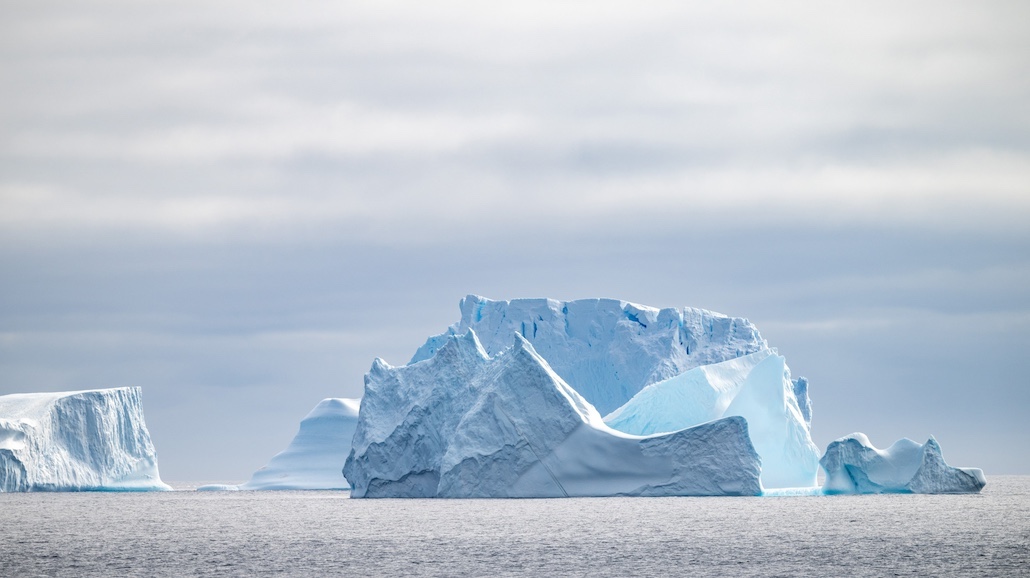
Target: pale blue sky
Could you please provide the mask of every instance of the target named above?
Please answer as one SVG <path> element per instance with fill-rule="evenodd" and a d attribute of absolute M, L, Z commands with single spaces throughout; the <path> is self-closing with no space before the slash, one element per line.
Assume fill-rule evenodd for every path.
<path fill-rule="evenodd" d="M 899 437 L 938 437 L 950 462 L 996 473 L 1030 473 L 1029 443 L 1030 217 L 1030 8 L 1022 2 L 808 3 L 521 3 L 504 9 L 477 3 L 145 3 L 7 2 L 0 31 L 0 393 L 140 385 L 165 479 L 244 479 L 288 442 L 303 415 L 324 396 L 360 396 L 363 374 L 376 356 L 402 364 L 426 338 L 457 319 L 460 297 L 613 297 L 655 306 L 696 306 L 750 318 L 799 375 L 810 377 L 817 445 L 859 429 L 884 447 Z"/>

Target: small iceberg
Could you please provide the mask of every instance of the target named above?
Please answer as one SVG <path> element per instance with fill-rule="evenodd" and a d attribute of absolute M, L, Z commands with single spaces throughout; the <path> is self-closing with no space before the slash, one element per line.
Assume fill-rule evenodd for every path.
<path fill-rule="evenodd" d="M 987 484 L 982 469 L 952 467 L 945 462 L 938 442 L 932 437 L 923 445 L 904 437 L 885 450 L 876 449 L 865 434 L 855 433 L 830 443 L 820 462 L 827 474 L 824 492 L 830 494 L 918 493 L 923 494 L 956 493 L 977 493 Z"/>

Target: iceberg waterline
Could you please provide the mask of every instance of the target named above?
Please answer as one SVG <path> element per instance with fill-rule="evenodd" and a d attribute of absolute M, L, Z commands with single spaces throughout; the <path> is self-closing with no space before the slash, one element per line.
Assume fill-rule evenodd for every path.
<path fill-rule="evenodd" d="M 160 480 L 156 453 L 144 421 L 140 387 L 69 392 L 14 394 L 0 396 L 0 491 L 81 491 L 85 490 L 128 491 L 171 490 Z"/>

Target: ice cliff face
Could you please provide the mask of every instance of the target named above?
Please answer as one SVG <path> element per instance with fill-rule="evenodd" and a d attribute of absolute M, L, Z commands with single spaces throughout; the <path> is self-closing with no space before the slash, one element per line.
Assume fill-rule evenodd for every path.
<path fill-rule="evenodd" d="M 637 436 L 615 431 L 605 425 L 596 409 L 550 367 L 527 338 L 508 333 L 507 338 L 515 343 L 491 356 L 472 330 L 457 335 L 433 337 L 408 366 L 392 367 L 377 359 L 368 375 L 352 449 L 343 471 L 353 487 L 351 497 L 543 497 L 633 495 L 754 495 L 760 493 L 760 459 L 752 447 L 745 419 L 733 417 L 663 435 Z M 526 310 L 543 315 L 543 308 L 553 311 L 550 342 L 543 339 L 542 320 L 537 318 L 536 339 L 557 349 L 563 339 L 575 351 L 594 343 L 616 357 L 615 366 L 634 369 L 639 376 L 645 373 L 627 352 L 620 353 L 600 331 L 610 322 L 606 330 L 619 334 L 630 328 L 616 329 L 627 318 L 621 302 L 539 302 L 524 302 Z M 463 318 L 477 324 L 489 317 L 478 306 L 496 302 L 468 297 L 463 303 Z M 580 306 L 603 310 L 602 319 L 580 325 L 576 312 Z M 678 338 L 666 344 L 683 352 L 682 363 L 693 356 L 716 355 L 699 352 L 696 340 L 689 356 Z M 678 315 L 668 314 L 670 326 L 663 336 L 683 336 Z M 629 311 L 647 322 L 658 323 L 658 312 L 634 308 Z M 651 356 L 648 377 L 673 370 Z M 586 365 L 566 359 L 566 367 L 582 377 L 591 374 Z M 511 327 L 504 314 L 496 320 L 507 328 Z M 567 334 L 562 328 L 566 321 L 573 327 Z M 620 338 L 629 343 L 636 339 L 628 334 Z M 500 336 L 489 342 L 497 350 Z M 647 334 L 661 342 L 662 336 Z"/>
<path fill-rule="evenodd" d="M 675 309 L 658 309 L 610 299 L 586 299 L 565 302 L 547 299 L 517 299 L 509 301 L 495 301 L 470 294 L 460 302 L 461 319 L 442 334 L 431 337 L 416 353 L 409 364 L 428 359 L 453 336 L 474 329 L 488 355 L 495 355 L 509 347 L 515 333 L 521 334 L 558 375 L 604 415 L 625 404 L 645 386 L 662 381 L 699 366 L 725 361 L 766 349 L 766 343 L 754 325 L 747 320 L 693 308 Z"/>
<path fill-rule="evenodd" d="M 286 449 L 273 457 L 266 466 L 255 472 L 250 480 L 237 488 L 243 490 L 317 490 L 346 489 L 350 487 L 341 471 L 351 448 L 351 443 L 357 423 L 360 399 L 330 398 L 322 401 L 301 421 L 299 432 Z"/>
<path fill-rule="evenodd" d="M 159 478 L 156 454 L 144 421 L 140 387 L 76 392 L 17 394 L 0 396 L 0 491 L 151 490 L 170 490 Z"/>
<path fill-rule="evenodd" d="M 944 460 L 940 446 L 932 436 L 924 445 L 905 438 L 901 439 L 885 450 L 876 449 L 864 434 L 855 433 L 830 443 L 820 463 L 828 474 L 823 490 L 830 494 L 849 493 L 873 494 L 879 493 L 977 493 L 987 484 L 982 470 L 975 468 L 959 468 L 948 466 Z"/>
<path fill-rule="evenodd" d="M 605 422 L 612 428 L 628 433 L 642 435 L 674 431 L 724 417 L 741 416 L 747 420 L 752 441 L 762 460 L 762 484 L 765 489 L 812 487 L 817 486 L 819 451 L 811 439 L 808 421 L 797 398 L 798 383 L 802 384 L 804 407 L 808 408 L 807 381 L 793 382 L 783 357 L 767 349 L 720 363 L 698 367 L 671 378 L 645 387 L 624 405 L 605 417 Z"/>

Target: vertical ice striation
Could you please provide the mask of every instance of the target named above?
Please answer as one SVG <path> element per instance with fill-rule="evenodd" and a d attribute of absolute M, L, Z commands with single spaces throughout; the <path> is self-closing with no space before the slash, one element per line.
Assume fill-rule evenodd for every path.
<path fill-rule="evenodd" d="M 811 428 L 812 412 L 812 404 L 808 392 L 808 380 L 804 377 L 800 377 L 792 381 L 792 389 L 800 411 L 807 425 Z"/>
<path fill-rule="evenodd" d="M 144 421 L 140 387 L 57 393 L 15 394 L 0 396 L 0 491 L 151 490 L 171 489 L 160 480 L 156 454 Z"/>

